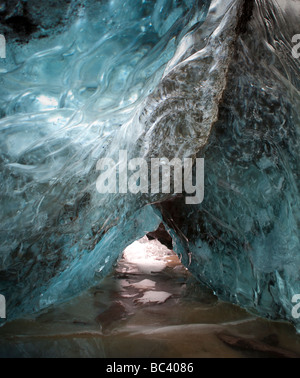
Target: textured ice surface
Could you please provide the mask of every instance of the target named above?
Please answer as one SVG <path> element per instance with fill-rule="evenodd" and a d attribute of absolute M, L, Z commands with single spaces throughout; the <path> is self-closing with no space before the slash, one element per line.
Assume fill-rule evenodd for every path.
<path fill-rule="evenodd" d="M 299 131 L 299 61 L 294 60 L 291 53 L 291 38 L 297 31 L 295 20 L 300 14 L 299 5 L 283 2 L 281 9 L 276 2 L 260 1 L 254 4 L 252 19 L 236 41 L 234 54 L 228 68 L 226 89 L 223 94 L 223 100 L 219 107 L 219 116 L 207 144 L 200 154 L 206 159 L 205 201 L 199 206 L 188 207 L 180 200 L 162 204 L 161 208 L 174 238 L 175 249 L 184 256 L 186 265 L 191 258 L 190 270 L 201 280 L 213 288 L 219 297 L 239 304 L 263 316 L 278 319 L 288 319 L 295 322 L 291 315 L 293 294 L 300 292 L 300 235 L 299 188 L 300 184 Z"/>
<path fill-rule="evenodd" d="M 257 0 L 181 1 L 162 0 L 144 1 L 137 7 L 135 1 L 72 2 L 66 12 L 76 8 L 74 15 L 54 29 L 47 27 L 41 39 L 39 25 L 23 45 L 13 40 L 8 46 L 6 62 L 0 61 L 0 163 L 1 167 L 0 292 L 7 297 L 9 319 L 32 312 L 73 296 L 107 274 L 122 251 L 131 243 L 157 228 L 163 218 L 174 240 L 174 248 L 189 268 L 200 280 L 214 289 L 223 299 L 235 302 L 266 317 L 291 320 L 292 295 L 300 292 L 299 269 L 300 258 L 299 223 L 299 62 L 292 57 L 292 36 L 298 33 L 299 6 L 297 2 Z M 205 200 L 201 206 L 186 206 L 180 198 L 169 201 L 169 195 L 99 195 L 96 190 L 96 164 L 99 158 L 109 156 L 116 160 L 120 149 L 127 149 L 132 157 L 187 157 L 204 156 L 206 160 Z M 53 12 L 45 6 L 50 21 Z"/>
<path fill-rule="evenodd" d="M 101 196 L 96 189 L 96 179 L 99 174 L 95 169 L 98 159 L 122 147 L 114 141 L 129 128 L 128 139 L 138 134 L 132 119 L 144 98 L 152 92 L 162 77 L 165 66 L 175 53 L 178 43 L 194 24 L 204 21 L 210 1 L 140 1 L 139 6 L 133 1 L 116 0 L 112 1 L 73 1 L 68 11 L 75 5 L 79 13 L 62 28 L 47 28 L 46 38 L 39 38 L 38 31 L 27 37 L 26 43 L 18 43 L 10 33 L 11 39 L 7 45 L 7 61 L 1 61 L 0 114 L 1 216 L 0 239 L 0 290 L 8 299 L 8 319 L 33 311 L 70 297 L 92 283 L 94 279 L 104 277 L 127 245 L 157 228 L 161 220 L 147 204 L 150 200 L 123 196 Z M 45 4 L 43 17 L 55 18 L 56 7 Z M 9 25 L 2 23 L 3 31 L 8 32 Z M 28 17 L 37 18 L 32 8 Z"/>

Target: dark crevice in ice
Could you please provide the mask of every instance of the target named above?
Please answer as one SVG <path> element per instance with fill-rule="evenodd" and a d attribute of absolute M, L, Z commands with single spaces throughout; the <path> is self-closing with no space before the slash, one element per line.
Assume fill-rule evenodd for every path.
<path fill-rule="evenodd" d="M 76 18 L 81 8 L 84 8 L 85 2 L 80 0 L 69 0 L 65 1 L 55 0 L 49 0 L 46 2 L 39 0 L 2 0 L 0 3 L 0 32 L 4 34 L 11 43 L 14 40 L 21 44 L 26 44 L 31 40 L 37 38 L 46 38 L 64 31 Z"/>
<path fill-rule="evenodd" d="M 248 25 L 252 18 L 255 5 L 255 0 L 244 0 L 244 2 L 242 6 L 241 16 L 239 19 L 236 29 L 237 35 L 244 34 L 247 32 Z"/>
<path fill-rule="evenodd" d="M 173 248 L 173 244 L 172 239 L 170 235 L 166 230 L 162 222 L 159 227 L 156 231 L 148 233 L 147 236 L 149 240 L 158 240 L 161 244 L 165 245 L 168 249 L 172 250 Z"/>

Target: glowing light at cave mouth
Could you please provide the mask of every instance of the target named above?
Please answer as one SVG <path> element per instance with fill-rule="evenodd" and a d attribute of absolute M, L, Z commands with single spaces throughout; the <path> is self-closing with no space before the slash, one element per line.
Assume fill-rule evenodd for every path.
<path fill-rule="evenodd" d="M 149 240 L 147 236 L 133 243 L 128 247 L 124 251 L 123 255 L 123 259 L 138 272 L 147 274 L 156 273 L 163 271 L 167 266 L 171 266 L 175 264 L 181 264 L 176 254 L 158 241 L 159 240 Z"/>

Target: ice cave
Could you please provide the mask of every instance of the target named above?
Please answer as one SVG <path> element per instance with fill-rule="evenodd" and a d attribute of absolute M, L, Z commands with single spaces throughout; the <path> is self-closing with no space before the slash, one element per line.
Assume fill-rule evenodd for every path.
<path fill-rule="evenodd" d="M 0 357 L 207 357 L 300 357 L 300 345 L 300 0 L 0 0 L 0 300 L 0 343 Z M 155 176 L 153 162 L 158 162 L 159 170 Z M 194 189 L 198 200 L 190 200 Z"/>

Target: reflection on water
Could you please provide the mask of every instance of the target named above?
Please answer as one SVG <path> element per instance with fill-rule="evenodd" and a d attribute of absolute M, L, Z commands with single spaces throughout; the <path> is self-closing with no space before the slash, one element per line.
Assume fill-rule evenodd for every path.
<path fill-rule="evenodd" d="M 176 255 L 156 240 L 149 241 L 146 237 L 126 249 L 124 254 L 114 272 L 96 287 L 67 303 L 53 308 L 35 318 L 16 321 L 9 323 L 0 329 L 0 357 L 15 357 L 145 357 L 185 357 L 189 358 L 208 357 L 295 357 L 300 356 L 300 339 L 292 326 L 256 318 L 236 306 L 218 301 L 211 291 L 199 285 L 186 269 L 181 264 Z"/>

